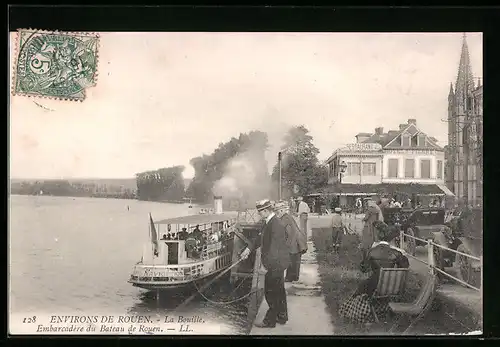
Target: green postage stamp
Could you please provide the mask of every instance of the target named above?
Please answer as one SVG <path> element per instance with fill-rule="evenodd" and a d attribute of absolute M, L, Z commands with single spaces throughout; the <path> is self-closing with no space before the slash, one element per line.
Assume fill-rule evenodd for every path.
<path fill-rule="evenodd" d="M 17 57 L 14 69 L 13 94 L 58 99 L 81 101 L 85 99 L 85 89 L 96 85 L 98 56 L 99 35 L 91 33 L 70 33 L 20 29 L 17 34 Z"/>

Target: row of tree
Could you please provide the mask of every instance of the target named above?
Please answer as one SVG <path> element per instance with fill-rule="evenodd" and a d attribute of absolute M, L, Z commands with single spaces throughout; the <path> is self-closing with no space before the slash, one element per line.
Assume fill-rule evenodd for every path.
<path fill-rule="evenodd" d="M 39 195 L 60 196 L 83 197 L 101 197 L 114 198 L 135 199 L 135 192 L 130 189 L 120 187 L 103 185 L 72 183 L 67 180 L 42 180 L 30 182 L 28 181 L 16 182 L 11 184 L 11 194 L 26 195 Z"/>
<path fill-rule="evenodd" d="M 137 192 L 121 188 L 72 183 L 66 180 L 50 180 L 30 182 L 19 182 L 11 184 L 11 193 L 29 195 L 52 195 L 56 196 L 134 198 L 150 201 L 181 201 L 185 198 L 190 198 L 199 203 L 208 203 L 215 194 L 227 195 L 234 194 L 246 201 L 252 201 L 265 197 L 278 198 L 279 169 L 277 162 L 270 177 L 267 170 L 268 166 L 265 155 L 269 146 L 267 133 L 259 131 L 252 131 L 248 133 L 241 133 L 238 138 L 233 137 L 227 143 L 222 143 L 210 154 L 192 158 L 190 162 L 195 171 L 195 176 L 186 190 L 183 177 L 184 166 L 176 166 L 149 171 L 136 174 Z M 327 181 L 327 168 L 316 159 L 319 151 L 312 143 L 313 139 L 304 125 L 290 128 L 283 140 L 282 180 L 283 198 L 287 198 L 293 195 L 306 195 L 325 185 Z"/>
<path fill-rule="evenodd" d="M 233 138 L 229 141 L 221 144 L 212 154 L 194 158 L 190 162 L 195 170 L 195 176 L 187 190 L 187 195 L 198 202 L 206 202 L 210 200 L 214 192 L 214 187 L 228 172 L 228 165 L 243 155 L 244 169 L 253 173 L 251 181 L 244 175 L 233 173 L 231 178 L 239 179 L 246 182 L 236 183 L 244 200 L 255 198 L 265 192 L 267 197 L 278 199 L 279 166 L 277 160 L 270 178 L 267 169 L 268 165 L 264 155 L 269 146 L 267 134 L 260 131 L 253 131 L 247 134 L 240 134 L 239 138 Z M 312 137 L 303 125 L 290 128 L 283 140 L 282 151 L 282 198 L 286 199 L 294 195 L 306 195 L 313 192 L 327 184 L 328 178 L 328 171 L 326 166 L 319 162 L 317 157 L 319 150 L 314 146 Z M 272 188 L 265 186 L 271 177 L 272 183 Z M 255 185 L 251 188 L 248 183 Z"/>
<path fill-rule="evenodd" d="M 137 197 L 139 200 L 154 201 L 182 201 L 185 194 L 185 188 L 183 176 L 184 166 L 172 166 L 174 167 L 163 168 L 156 170 L 144 172 L 136 174 L 137 192 Z"/>

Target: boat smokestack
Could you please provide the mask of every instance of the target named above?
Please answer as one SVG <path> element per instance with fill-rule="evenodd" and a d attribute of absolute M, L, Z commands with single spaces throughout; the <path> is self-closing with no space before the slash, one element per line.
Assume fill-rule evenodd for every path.
<path fill-rule="evenodd" d="M 214 213 L 217 214 L 221 214 L 223 213 L 222 196 L 214 196 Z"/>

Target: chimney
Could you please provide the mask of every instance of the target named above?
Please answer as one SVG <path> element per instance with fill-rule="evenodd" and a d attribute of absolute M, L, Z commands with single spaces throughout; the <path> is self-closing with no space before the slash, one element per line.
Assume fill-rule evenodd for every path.
<path fill-rule="evenodd" d="M 378 127 L 376 128 L 375 129 L 375 134 L 380 135 L 384 134 L 383 133 L 383 127 Z"/>
<path fill-rule="evenodd" d="M 222 202 L 222 196 L 214 196 L 214 213 L 217 214 L 221 214 L 223 213 Z"/>
<path fill-rule="evenodd" d="M 400 131 L 405 129 L 407 126 L 407 124 L 401 124 L 400 123 L 399 128 Z"/>
<path fill-rule="evenodd" d="M 356 135 L 356 142 L 358 143 L 362 143 L 368 139 L 373 135 L 369 133 L 360 133 Z"/>
<path fill-rule="evenodd" d="M 415 125 L 416 127 L 417 123 L 416 119 L 408 119 L 408 125 L 411 124 Z"/>

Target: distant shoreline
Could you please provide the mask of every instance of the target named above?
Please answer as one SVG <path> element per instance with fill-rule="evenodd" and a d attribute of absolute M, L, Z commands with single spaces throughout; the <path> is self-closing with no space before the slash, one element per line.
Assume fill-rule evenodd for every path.
<path fill-rule="evenodd" d="M 111 195 L 107 196 L 86 196 L 78 195 L 80 196 L 72 195 L 62 195 L 46 194 L 40 195 L 30 194 L 14 193 L 10 193 L 10 195 L 19 196 L 26 196 L 49 197 L 61 197 L 84 198 L 108 199 L 109 199 L 132 200 L 150 202 L 162 203 L 177 204 L 188 204 L 190 201 L 170 200 L 141 200 L 135 197 L 131 198 L 132 197 L 119 197 Z M 195 205 L 194 201 L 192 204 Z"/>

